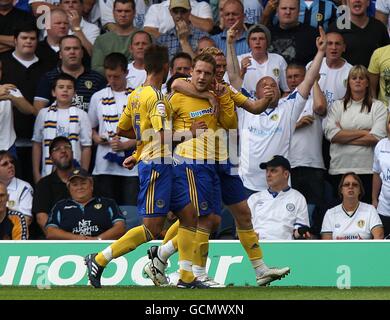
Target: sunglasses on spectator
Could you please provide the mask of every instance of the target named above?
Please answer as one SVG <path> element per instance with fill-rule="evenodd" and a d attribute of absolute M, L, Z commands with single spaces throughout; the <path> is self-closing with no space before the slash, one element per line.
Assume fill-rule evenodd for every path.
<path fill-rule="evenodd" d="M 14 165 L 15 161 L 14 163 L 14 160 L 8 160 L 0 164 L 1 167 L 5 167 L 9 165 L 10 164 Z"/>

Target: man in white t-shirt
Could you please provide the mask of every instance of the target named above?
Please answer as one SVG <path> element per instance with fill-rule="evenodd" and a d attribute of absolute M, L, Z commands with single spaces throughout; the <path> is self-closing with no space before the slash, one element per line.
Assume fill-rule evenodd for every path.
<path fill-rule="evenodd" d="M 106 56 L 104 63 L 105 74 L 109 86 L 93 94 L 88 112 L 93 132 L 92 138 L 97 146 L 95 166 L 92 173 L 97 183 L 103 186 L 102 190 L 102 196 L 115 199 L 118 204 L 123 205 L 136 205 L 139 186 L 138 181 L 137 168 L 129 170 L 122 166 L 124 159 L 132 153 L 132 148 L 134 148 L 136 141 L 121 137 L 116 134 L 116 128 L 120 117 L 127 103 L 127 97 L 133 90 L 127 86 L 126 76 L 127 74 L 127 59 L 123 54 L 115 52 Z"/>
<path fill-rule="evenodd" d="M 289 161 L 281 155 L 275 155 L 272 159 L 267 162 L 261 163 L 259 167 L 266 171 L 266 177 L 268 189 L 252 194 L 248 200 L 248 204 L 251 211 L 254 230 L 262 240 L 290 240 L 300 238 L 307 239 L 311 237 L 309 230 L 309 220 L 306 201 L 302 194 L 288 186 L 288 181 L 291 169 Z"/>
<path fill-rule="evenodd" d="M 127 77 L 128 85 L 129 86 L 134 89 L 144 83 L 146 79 L 147 74 L 144 68 L 144 56 L 145 50 L 153 43 L 151 36 L 146 31 L 141 30 L 134 32 L 131 36 L 129 50 L 132 55 L 134 60 L 128 64 L 128 73 Z"/>
<path fill-rule="evenodd" d="M 289 90 L 286 79 L 286 70 L 287 64 L 285 60 L 281 55 L 273 53 L 268 53 L 268 48 L 271 41 L 271 35 L 268 28 L 262 25 L 254 25 L 248 29 L 247 41 L 251 51 L 250 52 L 237 57 L 233 56 L 232 59 L 238 59 L 238 63 L 241 67 L 241 74 L 239 79 L 242 79 L 241 87 L 243 91 L 253 99 L 255 98 L 257 81 L 264 76 L 270 76 L 274 78 L 283 92 L 288 92 Z M 228 61 L 230 58 L 230 54 L 235 54 L 228 49 L 234 46 L 228 46 L 227 53 Z M 228 36 L 228 42 L 234 40 L 229 37 Z M 228 78 L 232 78 L 230 73 Z"/>
<path fill-rule="evenodd" d="M 325 192 L 325 165 L 322 152 L 323 148 L 329 150 L 329 143 L 323 141 L 323 128 L 322 124 L 328 108 L 331 106 L 334 100 L 342 98 L 345 94 L 346 90 L 346 83 L 351 65 L 342 58 L 342 55 L 345 50 L 345 44 L 342 35 L 335 32 L 327 33 L 327 40 L 326 57 L 323 58 L 320 70 L 320 79 L 314 86 L 309 99 L 297 122 L 295 131 L 292 136 L 289 154 L 289 158 L 292 168 L 291 177 L 292 186 L 304 195 L 308 203 L 315 206 L 315 215 L 311 216 L 311 222 L 315 224 L 313 232 L 319 235 L 321 227 L 322 218 L 327 208 L 325 202 L 324 196 Z M 310 68 L 311 61 L 307 67 Z M 327 150 L 324 154 L 328 154 Z"/>
<path fill-rule="evenodd" d="M 295 129 L 295 125 L 305 105 L 308 96 L 316 78 L 326 49 L 326 36 L 323 30 L 320 29 L 321 36 L 317 38 L 317 45 L 318 51 L 311 67 L 306 74 L 304 79 L 297 89 L 286 98 L 280 99 L 280 93 L 278 85 L 273 77 L 264 77 L 257 82 L 256 95 L 258 99 L 264 97 L 264 90 L 272 88 L 274 95 L 267 109 L 262 113 L 258 115 L 254 115 L 242 109 L 237 110 L 239 122 L 240 138 L 240 154 L 239 173 L 244 185 L 250 193 L 267 189 L 266 181 L 264 172 L 258 167 L 258 163 L 266 161 L 274 155 L 277 154 L 287 157 L 292 133 Z"/>
<path fill-rule="evenodd" d="M 33 189 L 29 183 L 15 177 L 15 161 L 11 153 L 4 150 L 0 150 L 0 183 L 3 183 L 7 188 L 9 198 L 7 203 L 7 207 L 11 210 L 17 211 L 23 214 L 28 224 L 32 223 L 32 212 L 31 214 L 33 195 Z"/>
<path fill-rule="evenodd" d="M 144 30 L 150 33 L 157 39 L 161 34 L 165 33 L 175 27 L 174 22 L 169 10 L 169 5 L 171 0 L 166 0 L 162 2 L 151 6 L 150 6 L 145 16 L 144 26 Z M 211 7 L 207 2 L 203 1 L 199 2 L 195 0 L 190 0 L 191 10 L 190 21 L 193 26 L 194 27 L 206 32 L 210 32 L 213 27 L 213 23 Z M 180 2 L 180 0 L 175 0 L 176 2 Z"/>

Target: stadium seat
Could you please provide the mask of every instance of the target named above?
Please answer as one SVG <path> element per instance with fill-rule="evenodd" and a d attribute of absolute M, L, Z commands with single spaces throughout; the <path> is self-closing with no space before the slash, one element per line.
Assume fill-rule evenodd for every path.
<path fill-rule="evenodd" d="M 137 208 L 136 206 L 122 205 L 123 206 L 119 206 L 121 211 L 124 216 L 126 220 L 126 230 L 133 228 L 142 224 L 142 218 L 138 215 Z"/>

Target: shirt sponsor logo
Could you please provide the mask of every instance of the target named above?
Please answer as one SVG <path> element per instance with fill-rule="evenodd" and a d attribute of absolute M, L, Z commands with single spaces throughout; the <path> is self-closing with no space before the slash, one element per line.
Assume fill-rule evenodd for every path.
<path fill-rule="evenodd" d="M 209 114 L 213 114 L 213 110 L 210 106 L 210 108 L 201 110 L 195 111 L 189 113 L 191 119 L 192 118 L 201 117 L 201 116 Z"/>

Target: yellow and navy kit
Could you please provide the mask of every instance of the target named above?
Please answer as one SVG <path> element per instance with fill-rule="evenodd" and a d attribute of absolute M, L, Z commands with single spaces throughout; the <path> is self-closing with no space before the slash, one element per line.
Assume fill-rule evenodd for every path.
<path fill-rule="evenodd" d="M 171 120 L 170 122 L 171 111 L 167 101 L 160 91 L 150 86 L 140 86 L 129 95 L 127 105 L 119 120 L 118 127 L 126 131 L 134 129 L 137 141 L 136 150 L 133 155 L 138 161 L 142 160 L 146 161 L 158 158 L 171 157 L 171 152 L 168 143 L 161 144 L 160 138 L 154 135 L 161 130 L 171 130 Z"/>
<path fill-rule="evenodd" d="M 220 98 L 220 103 L 221 107 L 218 119 L 214 114 L 212 106 L 207 100 L 187 96 L 177 92 L 169 96 L 169 100 L 172 110 L 172 119 L 173 129 L 176 135 L 182 131 L 189 131 L 194 121 L 204 121 L 209 128 L 194 138 L 190 139 L 179 144 L 176 148 L 175 153 L 181 157 L 191 159 L 202 159 L 223 160 L 227 160 L 227 151 L 225 145 L 218 142 L 219 133 L 218 130 L 218 121 L 226 129 L 233 128 L 237 128 L 237 119 L 231 116 L 232 112 L 234 113 L 234 104 L 227 93 Z"/>

